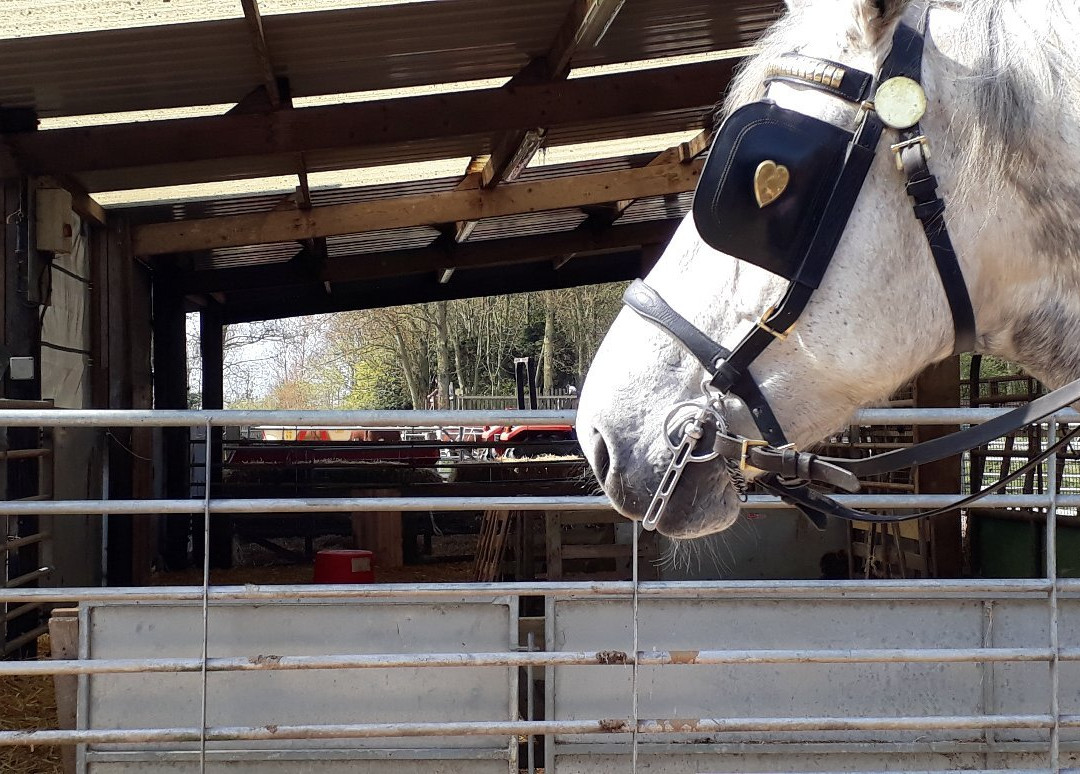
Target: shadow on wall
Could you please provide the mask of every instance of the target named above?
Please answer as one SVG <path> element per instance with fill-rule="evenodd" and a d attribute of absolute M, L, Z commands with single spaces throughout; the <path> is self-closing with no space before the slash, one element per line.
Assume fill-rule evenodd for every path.
<path fill-rule="evenodd" d="M 808 580 L 846 578 L 848 574 L 848 529 L 846 524 L 833 519 L 825 531 L 819 531 L 803 516 L 793 512 L 772 511 L 765 513 L 745 513 L 728 531 L 693 541 L 678 541 L 662 538 L 661 553 L 661 579 L 667 581 L 700 580 Z"/>

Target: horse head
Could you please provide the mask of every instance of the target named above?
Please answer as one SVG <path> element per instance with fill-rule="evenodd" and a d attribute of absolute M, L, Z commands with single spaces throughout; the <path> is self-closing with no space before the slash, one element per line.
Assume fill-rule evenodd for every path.
<path fill-rule="evenodd" d="M 846 71 L 880 76 L 891 60 L 901 25 L 919 25 L 922 98 L 915 141 L 887 119 L 822 273 L 789 330 L 770 329 L 770 315 L 798 280 L 772 263 L 711 248 L 702 219 L 688 214 L 645 283 L 693 328 L 662 329 L 631 307 L 622 309 L 595 357 L 581 395 L 577 435 L 598 479 L 619 512 L 642 519 L 661 486 L 689 416 L 709 404 L 706 423 L 751 443 L 769 434 L 753 399 L 708 385 L 714 371 L 678 332 L 696 329 L 728 354 L 758 328 L 769 335 L 739 377 L 753 386 L 777 426 L 772 432 L 797 449 L 813 444 L 847 423 L 857 408 L 886 398 L 917 373 L 962 345 L 1017 361 L 1052 386 L 1080 376 L 1080 345 L 1074 334 L 1080 324 L 1080 58 L 1072 41 L 1080 30 L 1080 11 L 1068 0 L 789 0 L 789 11 L 762 40 L 756 54 L 744 63 L 729 91 L 722 113 L 736 124 L 740 107 L 755 104 L 841 129 L 857 137 L 869 115 L 886 112 L 878 77 L 866 97 L 834 94 L 840 77 Z M 739 516 L 741 479 L 761 474 L 747 463 L 745 443 L 740 458 L 686 466 L 656 527 L 671 537 L 696 537 L 727 529 Z M 750 221 L 788 205 L 807 222 L 789 222 L 783 235 L 797 241 L 796 229 L 815 231 L 821 218 L 799 203 L 815 182 L 796 179 L 803 168 L 775 163 L 764 148 L 751 185 L 740 183 Z M 928 161 L 946 210 L 922 223 L 913 214 L 905 162 L 916 152 Z M 955 250 L 954 266 L 974 319 L 967 324 L 928 242 L 935 223 L 945 224 Z M 717 214 L 736 243 L 754 223 L 730 222 L 735 209 Z M 736 163 L 743 150 L 721 130 L 721 141 Z"/>

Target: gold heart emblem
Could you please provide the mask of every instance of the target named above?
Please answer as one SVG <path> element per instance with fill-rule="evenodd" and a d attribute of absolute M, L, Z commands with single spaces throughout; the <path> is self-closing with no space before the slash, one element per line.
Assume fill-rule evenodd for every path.
<path fill-rule="evenodd" d="M 755 173 L 754 181 L 755 197 L 759 208 L 764 208 L 779 198 L 785 192 L 790 180 L 790 173 L 786 166 L 777 164 L 771 160 L 767 160 L 759 164 Z"/>

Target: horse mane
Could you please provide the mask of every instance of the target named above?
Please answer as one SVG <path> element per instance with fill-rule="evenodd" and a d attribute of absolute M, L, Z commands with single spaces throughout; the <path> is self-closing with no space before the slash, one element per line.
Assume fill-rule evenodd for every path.
<path fill-rule="evenodd" d="M 1080 13 L 1074 0 L 967 0 L 958 4 L 967 17 L 957 41 L 965 50 L 977 52 L 970 74 L 961 77 L 970 81 L 971 108 L 974 121 L 955 119 L 950 129 L 950 145 L 961 153 L 958 194 L 982 185 L 993 193 L 1014 190 L 1031 209 L 1036 221 L 1032 234 L 1034 249 L 1047 254 L 1080 256 L 1080 173 L 1073 152 L 1062 145 L 1080 141 L 1080 112 L 1076 111 L 1080 94 L 1080 50 L 1075 43 L 1080 32 Z"/>
<path fill-rule="evenodd" d="M 965 192 L 978 191 L 983 200 L 989 192 L 992 206 L 1007 192 L 1015 192 L 1035 211 L 1039 225 L 1033 233 L 1034 248 L 1055 255 L 1066 249 L 1080 258 L 1080 170 L 1062 162 L 1062 140 L 1080 142 L 1080 59 L 1080 9 L 1074 0 L 930 0 L 932 6 L 957 10 L 966 18 L 951 43 L 966 54 L 965 70 L 948 67 L 960 87 L 947 137 L 935 143 L 959 155 L 955 198 L 964 199 Z M 837 31 L 835 0 L 827 13 L 818 0 L 805 0 L 770 29 L 758 43 L 759 54 L 746 60 L 736 75 L 716 118 L 724 117 L 739 106 L 761 98 L 766 65 L 812 38 L 816 29 L 827 35 L 839 33 L 852 42 L 862 39 L 866 23 L 857 10 L 866 6 L 853 0 L 849 28 Z M 932 24 L 927 57 L 933 57 Z"/>

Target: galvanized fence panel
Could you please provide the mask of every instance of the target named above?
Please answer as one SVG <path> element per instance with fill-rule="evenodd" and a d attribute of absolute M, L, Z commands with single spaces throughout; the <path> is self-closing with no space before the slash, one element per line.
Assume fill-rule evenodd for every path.
<path fill-rule="evenodd" d="M 1049 494 L 1017 494 L 991 498 L 985 506 L 1042 508 L 1047 520 L 1047 576 L 1042 580 L 710 583 L 458 584 L 447 586 L 210 588 L 204 567 L 204 586 L 186 589 L 3 589 L 0 604 L 82 601 L 85 642 L 79 659 L 48 665 L 60 673 L 80 674 L 83 704 L 78 730 L 0 732 L 0 746 L 80 742 L 92 771 L 340 771 L 357 769 L 402 774 L 423 770 L 504 770 L 515 765 L 517 737 L 546 736 L 550 774 L 614 771 L 828 771 L 1063 770 L 1077 764 L 1080 724 L 1080 583 L 1056 579 L 1055 526 L 1058 505 L 1080 505 L 1080 494 L 1058 494 L 1056 459 L 1045 466 Z M 241 424 L 392 427 L 570 421 L 566 412 L 154 412 L 44 411 L 0 411 L 0 425 L 217 427 Z M 243 513 L 524 507 L 541 509 L 553 501 L 498 498 L 229 501 L 0 503 L 0 515 L 47 512 L 61 528 L 68 514 Z M 517 595 L 548 596 L 547 652 L 522 653 L 512 625 Z M 861 412 L 858 423 L 978 423 L 1002 412 L 994 409 L 892 409 Z M 546 668 L 549 681 L 544 719 L 518 719 L 515 694 L 519 669 Z M 857 506 L 889 509 L 939 505 L 952 497 L 904 495 L 844 497 Z M 449 647 L 424 638 L 431 620 L 447 628 Z M 602 498 L 576 498 L 559 508 L 589 510 L 606 506 Z M 40 665 L 0 664 L 0 673 L 37 672 Z M 749 506 L 756 510 L 784 507 L 771 498 L 755 498 Z M 344 627 L 334 619 L 351 609 L 364 611 Z M 1055 418 L 1063 424 L 1080 420 L 1071 410 Z M 470 612 L 462 617 L 432 612 L 452 608 Z M 358 687 L 371 707 L 353 705 Z M 496 690 L 479 675 L 500 674 Z"/>
<path fill-rule="evenodd" d="M 303 658 L 328 654 L 423 654 L 429 652 L 506 652 L 516 649 L 517 610 L 508 598 L 453 601 L 277 601 L 269 604 L 233 603 L 210 607 L 208 652 L 214 658 L 245 660 L 252 670 L 217 672 L 208 675 L 207 722 L 210 726 L 279 726 L 414 722 L 512 720 L 516 719 L 517 671 L 506 667 L 465 667 L 433 674 L 422 667 L 343 670 L 276 670 L 280 654 Z M 201 608 L 196 604 L 113 604 L 84 604 L 81 613 L 81 660 L 92 663 L 99 658 L 141 660 L 166 658 L 198 660 L 201 648 Z M 200 674 L 195 670 L 184 673 L 131 672 L 80 676 L 79 729 L 172 728 L 195 725 L 200 713 Z M 362 755 L 402 759 L 443 760 L 442 771 L 506 771 L 517 750 L 508 737 L 366 738 Z M 315 738 L 275 741 L 271 738 L 254 744 L 238 741 L 210 742 L 207 749 L 212 771 L 260 752 L 280 763 L 296 761 L 297 751 L 310 762 L 319 759 L 315 750 L 329 751 L 329 757 L 345 755 L 339 740 Z M 117 772 L 137 762 L 163 766 L 189 760 L 199 743 L 91 745 L 83 752 L 86 772 Z"/>
<path fill-rule="evenodd" d="M 917 599 L 894 593 L 852 598 L 841 589 L 813 598 L 788 598 L 770 594 L 694 600 L 647 598 L 639 602 L 638 713 L 644 718 L 679 718 L 689 731 L 639 746 L 639 759 L 672 771 L 786 771 L 820 758 L 880 771 L 917 769 L 945 755 L 966 755 L 966 762 L 943 768 L 962 768 L 992 752 L 1019 766 L 1031 750 L 1048 748 L 1050 728 L 1005 728 L 989 731 L 977 721 L 968 727 L 938 728 L 932 719 L 909 731 L 883 723 L 873 729 L 782 731 L 779 720 L 766 730 L 769 718 L 901 718 L 1016 717 L 1045 726 L 1050 713 L 1048 626 L 1045 595 L 995 598 L 993 593 Z M 633 617 L 629 600 L 559 599 L 549 603 L 549 647 L 556 650 L 601 649 L 615 641 L 630 642 Z M 632 666 L 609 673 L 559 666 L 549 668 L 548 717 L 558 720 L 611 716 L 624 706 L 632 688 Z M 593 737 L 559 736 L 549 748 L 548 765 L 555 771 L 627 771 L 630 767 L 630 736 L 625 735 L 598 743 Z M 1080 663 L 1062 665 L 1061 712 L 1072 715 L 1080 711 Z M 749 717 L 764 719 L 754 732 L 711 733 L 696 723 Z M 1062 641 L 1076 643 L 1080 621 L 1080 598 L 1061 602 Z M 674 666 L 649 666 L 649 652 L 673 651 Z M 726 665 L 711 665 L 720 650 L 735 651 Z M 1080 734 L 1070 728 L 1061 739 L 1070 744 L 1080 741 Z"/>

